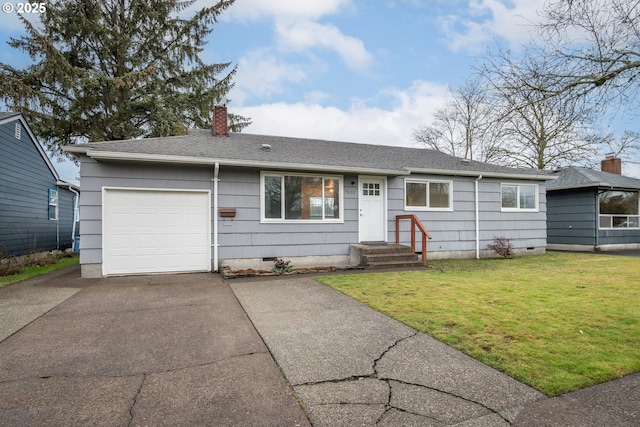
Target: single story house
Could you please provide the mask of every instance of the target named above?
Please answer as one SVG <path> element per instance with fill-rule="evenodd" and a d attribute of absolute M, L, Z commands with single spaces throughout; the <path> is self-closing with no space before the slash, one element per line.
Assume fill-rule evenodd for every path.
<path fill-rule="evenodd" d="M 444 153 L 423 149 L 237 133 L 228 134 L 226 107 L 214 107 L 213 130 L 195 130 L 184 136 L 80 144 L 64 148 L 78 157 L 81 164 L 81 223 L 80 261 L 84 278 L 114 275 L 218 270 L 223 264 L 233 268 L 272 268 L 275 257 L 290 260 L 293 266 L 348 266 L 351 245 L 361 242 L 395 242 L 396 215 L 415 214 L 433 236 L 428 246 L 429 258 L 472 257 L 492 253 L 484 248 L 498 235 L 511 239 L 518 253 L 544 253 L 546 246 L 546 180 L 555 179 L 540 171 L 508 168 L 453 157 Z M 411 242 L 410 225 L 401 225 L 400 239 L 403 244 Z"/>
<path fill-rule="evenodd" d="M 640 180 L 621 175 L 621 159 L 613 157 L 609 157 L 601 162 L 601 171 L 580 167 L 569 167 L 555 171 L 552 175 L 557 176 L 557 180 L 549 182 L 547 186 L 547 207 L 548 245 L 550 249 L 564 250 L 601 251 L 640 248 Z"/>
<path fill-rule="evenodd" d="M 22 255 L 36 252 L 70 248 L 73 244 L 78 217 L 78 204 L 79 190 L 78 186 L 62 181 L 47 155 L 22 115 L 18 113 L 0 112 L 0 223 L 0 253 L 7 255 Z"/>

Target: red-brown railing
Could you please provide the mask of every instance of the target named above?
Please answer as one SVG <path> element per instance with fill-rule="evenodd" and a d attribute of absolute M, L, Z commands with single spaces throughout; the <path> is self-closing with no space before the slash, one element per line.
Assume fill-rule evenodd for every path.
<path fill-rule="evenodd" d="M 426 267 L 427 257 L 427 240 L 432 238 L 430 234 L 419 219 L 415 214 L 407 214 L 403 215 L 396 215 L 396 244 L 400 244 L 400 230 L 399 226 L 402 219 L 411 219 L 411 246 L 415 254 L 416 251 L 416 225 L 420 231 L 422 235 L 422 262 Z"/>

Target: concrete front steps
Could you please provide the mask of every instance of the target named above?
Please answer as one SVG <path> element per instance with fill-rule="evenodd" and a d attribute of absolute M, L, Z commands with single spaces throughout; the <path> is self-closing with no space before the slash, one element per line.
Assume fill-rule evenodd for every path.
<path fill-rule="evenodd" d="M 354 266 L 359 266 L 372 269 L 397 268 L 411 268 L 424 267 L 419 255 L 415 254 L 410 246 L 382 243 L 380 244 L 352 244 L 350 247 L 350 264 Z"/>

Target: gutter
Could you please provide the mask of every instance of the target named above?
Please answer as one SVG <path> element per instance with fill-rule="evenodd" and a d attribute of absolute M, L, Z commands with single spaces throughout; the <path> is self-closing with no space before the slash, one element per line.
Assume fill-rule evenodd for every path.
<path fill-rule="evenodd" d="M 406 170 L 411 173 L 416 173 L 438 175 L 460 176 L 469 177 L 476 177 L 480 174 L 485 178 L 502 178 L 527 180 L 548 181 L 556 180 L 559 177 L 542 174 L 525 174 L 502 172 L 503 173 L 495 172 L 465 171 L 448 169 L 413 168 L 407 166 Z"/>
<path fill-rule="evenodd" d="M 215 166 L 216 163 L 224 162 L 225 166 L 251 167 L 255 168 L 276 169 L 292 169 L 308 171 L 318 171 L 336 173 L 336 171 L 351 172 L 361 174 L 370 174 L 391 175 L 395 176 L 402 175 L 411 175 L 408 170 L 385 169 L 365 168 L 336 165 L 321 165 L 297 163 L 271 162 L 252 160 L 244 160 L 222 159 L 198 157 L 155 154 L 114 152 L 106 151 L 100 151 L 85 147 L 72 147 L 63 147 L 64 151 L 74 154 L 84 154 L 93 159 L 98 160 L 132 161 L 145 162 Z"/>

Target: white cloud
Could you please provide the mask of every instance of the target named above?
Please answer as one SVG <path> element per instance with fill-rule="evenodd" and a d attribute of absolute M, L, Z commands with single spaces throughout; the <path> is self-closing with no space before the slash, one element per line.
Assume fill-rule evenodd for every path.
<path fill-rule="evenodd" d="M 442 105 L 448 96 L 448 87 L 417 80 L 408 88 L 402 90 L 393 88 L 382 91 L 379 95 L 383 99 L 391 98 L 389 108 L 368 106 L 366 101 L 355 100 L 348 109 L 340 109 L 336 107 L 325 107 L 315 103 L 301 103 L 291 104 L 279 103 L 265 104 L 249 107 L 229 108 L 232 112 L 252 118 L 253 123 L 244 132 L 249 133 L 334 140 L 352 142 L 390 145 L 397 146 L 413 146 L 412 134 L 414 129 L 423 124 L 430 121 L 434 111 Z"/>
<path fill-rule="evenodd" d="M 465 10 L 466 14 L 451 14 L 441 18 L 442 29 L 446 36 L 446 42 L 454 52 L 465 51 L 476 53 L 480 51 L 493 39 L 499 38 L 507 42 L 510 48 L 517 48 L 531 39 L 531 33 L 534 24 L 540 21 L 538 13 L 544 5 L 544 0 L 470 0 Z"/>
<path fill-rule="evenodd" d="M 633 163 L 623 161 L 622 169 L 623 175 L 636 178 L 640 178 L 640 164 L 636 161 L 640 160 L 640 158 L 635 158 L 636 162 Z"/>
<path fill-rule="evenodd" d="M 235 86 L 233 93 L 233 101 L 237 104 L 242 105 L 249 96 L 269 97 L 273 95 L 283 93 L 285 83 L 298 83 L 302 81 L 306 78 L 306 74 L 302 68 L 296 64 L 289 64 L 280 60 L 268 49 L 252 51 L 238 61 L 238 73 L 234 78 Z"/>
<path fill-rule="evenodd" d="M 325 15 L 337 13 L 349 6 L 353 0 L 325 0 L 319 1 L 283 0 L 238 0 L 223 14 L 222 19 L 240 21 L 248 21 L 266 18 L 285 19 L 292 19 L 315 20 Z"/>
<path fill-rule="evenodd" d="M 299 53 L 310 52 L 314 49 L 319 48 L 335 51 L 346 65 L 353 69 L 361 70 L 365 69 L 370 65 L 372 57 L 361 40 L 354 37 L 343 34 L 339 28 L 331 24 L 319 24 L 317 20 L 328 15 L 339 14 L 352 7 L 352 0 L 332 0 L 312 1 L 290 0 L 239 0 L 220 16 L 222 20 L 238 22 L 264 20 L 272 20 L 274 24 L 275 36 L 278 47 L 281 51 L 291 51 Z"/>
<path fill-rule="evenodd" d="M 335 26 L 331 24 L 321 24 L 309 21 L 290 21 L 276 23 L 276 28 L 278 44 L 280 49 L 303 52 L 316 47 L 333 50 L 341 57 L 349 68 L 362 70 L 367 68 L 371 62 L 372 57 L 365 47 L 363 42 L 356 38 L 345 35 Z"/>

